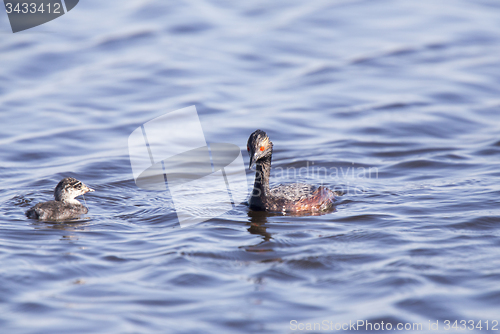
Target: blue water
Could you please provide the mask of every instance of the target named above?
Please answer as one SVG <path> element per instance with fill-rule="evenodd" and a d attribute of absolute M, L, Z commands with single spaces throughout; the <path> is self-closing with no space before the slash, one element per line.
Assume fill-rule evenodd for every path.
<path fill-rule="evenodd" d="M 6 15 L 0 12 L 0 324 L 1 333 L 297 333 L 292 324 L 365 322 L 398 324 L 421 323 L 425 332 L 445 332 L 446 320 L 482 321 L 482 328 L 462 332 L 484 332 L 500 319 L 500 4 L 494 0 L 417 1 L 270 1 L 241 2 L 217 0 L 183 1 L 109 1 L 83 0 L 68 14 L 36 28 L 12 35 Z M 335 212 L 318 216 L 287 216 L 254 212 L 241 205 L 222 216 L 191 227 L 181 228 L 169 192 L 144 191 L 135 186 L 128 154 L 128 135 L 139 126 L 159 115 L 196 104 L 207 142 L 226 142 L 240 146 L 247 165 L 246 140 L 255 129 L 266 130 L 274 144 L 273 183 L 300 181 L 323 184 L 342 192 Z M 56 183 L 66 176 L 76 177 L 97 191 L 84 197 L 90 213 L 78 223 L 46 223 L 27 219 L 23 213 L 37 202 L 50 200 Z M 318 173 L 277 175 L 279 170 L 329 170 L 328 175 Z M 438 322 L 438 330 L 429 331 L 429 322 Z"/>

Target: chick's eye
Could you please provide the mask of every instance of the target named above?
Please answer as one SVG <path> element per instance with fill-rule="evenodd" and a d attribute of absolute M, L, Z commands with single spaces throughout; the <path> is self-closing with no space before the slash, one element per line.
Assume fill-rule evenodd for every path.
<path fill-rule="evenodd" d="M 262 145 L 260 148 L 260 151 L 264 151 L 265 149 L 264 145 L 263 147 Z"/>

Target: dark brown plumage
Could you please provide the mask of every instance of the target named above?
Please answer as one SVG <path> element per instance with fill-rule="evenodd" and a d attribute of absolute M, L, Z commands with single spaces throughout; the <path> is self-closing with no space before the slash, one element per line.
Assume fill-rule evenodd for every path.
<path fill-rule="evenodd" d="M 249 138 L 247 144 L 247 149 L 250 156 L 250 169 L 255 164 L 257 165 L 255 182 L 253 191 L 249 201 L 250 208 L 254 210 L 261 210 L 273 212 L 316 212 L 325 211 L 333 208 L 333 203 L 335 199 L 334 193 L 329 189 L 323 186 L 317 187 L 311 185 L 300 183 L 295 183 L 286 185 L 282 185 L 272 188 L 269 187 L 269 182 L 272 156 L 273 144 L 265 132 L 257 129 Z"/>

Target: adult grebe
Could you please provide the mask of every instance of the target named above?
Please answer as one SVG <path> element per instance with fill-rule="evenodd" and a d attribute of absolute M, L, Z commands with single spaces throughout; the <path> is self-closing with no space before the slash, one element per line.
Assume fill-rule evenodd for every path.
<path fill-rule="evenodd" d="M 26 217 L 43 220 L 65 220 L 75 218 L 88 212 L 88 208 L 81 204 L 75 197 L 82 195 L 88 192 L 93 192 L 94 190 L 85 185 L 80 181 L 70 177 L 67 177 L 59 182 L 54 191 L 55 200 L 36 204 L 26 212 Z"/>
<path fill-rule="evenodd" d="M 334 193 L 329 189 L 323 186 L 317 187 L 311 185 L 300 183 L 296 183 L 285 185 L 280 185 L 270 189 L 269 182 L 273 145 L 266 133 L 260 130 L 257 130 L 250 135 L 247 144 L 247 150 L 250 156 L 250 170 L 255 163 L 257 165 L 256 176 L 253 191 L 249 201 L 250 208 L 254 210 L 261 210 L 273 212 L 314 212 L 325 211 L 333 208 L 333 203 L 335 199 Z"/>

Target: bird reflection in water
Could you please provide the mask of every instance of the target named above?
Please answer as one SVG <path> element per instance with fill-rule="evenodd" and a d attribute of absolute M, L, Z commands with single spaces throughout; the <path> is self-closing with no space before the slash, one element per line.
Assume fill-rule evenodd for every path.
<path fill-rule="evenodd" d="M 78 236 L 70 232 L 80 232 L 87 231 L 90 224 L 91 218 L 82 218 L 80 219 L 75 219 L 68 221 L 63 222 L 57 221 L 58 222 L 37 221 L 31 224 L 37 230 L 45 230 L 49 229 L 54 230 L 60 230 L 68 232 L 67 234 L 61 236 L 60 241 L 74 241 L 79 240 Z"/>
<path fill-rule="evenodd" d="M 267 232 L 267 227 L 266 225 L 268 216 L 273 215 L 263 211 L 257 211 L 249 210 L 248 215 L 250 219 L 248 225 L 250 226 L 247 230 L 252 234 L 257 234 L 263 236 L 263 241 L 268 241 L 272 238 L 271 234 Z"/>
<path fill-rule="evenodd" d="M 263 211 L 259 211 L 249 210 L 247 213 L 250 221 L 246 224 L 250 227 L 247 229 L 249 233 L 257 235 L 261 235 L 263 237 L 261 242 L 255 245 L 247 246 L 244 248 L 248 251 L 255 252 L 269 252 L 274 250 L 270 247 L 272 244 L 272 234 L 267 231 L 268 226 L 265 225 L 268 223 L 268 217 L 276 217 L 274 216 L 283 217 L 283 216 L 290 217 L 296 217 L 315 216 L 324 215 L 326 212 L 312 212 L 296 213 L 275 213 Z M 328 213 L 336 212 L 335 208 Z"/>

